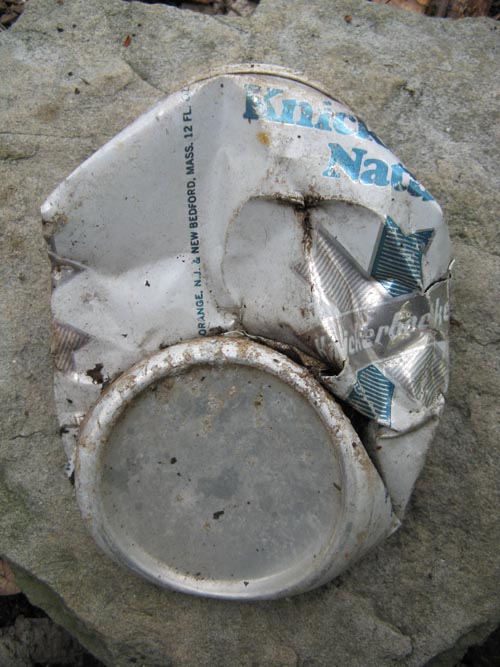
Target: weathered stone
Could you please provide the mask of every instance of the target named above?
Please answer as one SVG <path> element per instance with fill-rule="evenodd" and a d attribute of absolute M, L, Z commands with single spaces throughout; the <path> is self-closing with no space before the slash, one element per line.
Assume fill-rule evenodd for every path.
<path fill-rule="evenodd" d="M 69 634 L 46 618 L 25 618 L 20 614 L 16 619 L 14 625 L 0 629 L 0 664 L 6 667 L 24 667 L 36 664 L 71 664 L 75 666 L 83 664 L 83 649 Z"/>
<path fill-rule="evenodd" d="M 263 0 L 251 18 L 210 17 L 165 6 L 115 0 L 31 0 L 13 28 L 0 34 L 0 173 L 2 316 L 0 401 L 3 407 L 0 478 L 1 537 L 0 554 L 12 562 L 19 583 L 28 596 L 109 665 L 244 667 L 356 667 L 396 665 L 414 667 L 432 659 L 446 667 L 471 643 L 480 641 L 500 619 L 499 580 L 499 420 L 498 301 L 496 297 L 500 268 L 497 218 L 499 207 L 498 149 L 499 29 L 493 20 L 441 21 L 357 0 Z M 66 477 L 54 413 L 50 345 L 50 274 L 38 209 L 45 198 L 74 167 L 160 97 L 205 68 L 242 61 L 268 62 L 296 69 L 321 82 L 365 119 L 441 202 L 454 237 L 457 260 L 453 282 L 452 381 L 444 418 L 402 529 L 340 579 L 312 593 L 276 602 L 234 603 L 200 599 L 158 589 L 117 566 L 98 553 L 79 516 L 72 488 Z"/>

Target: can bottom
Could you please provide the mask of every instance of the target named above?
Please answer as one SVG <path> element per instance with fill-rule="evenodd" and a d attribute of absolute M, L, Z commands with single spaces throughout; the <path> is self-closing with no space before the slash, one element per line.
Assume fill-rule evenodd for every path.
<path fill-rule="evenodd" d="M 115 559 L 149 579 L 186 592 L 217 597 L 252 598 L 275 597 L 318 586 L 337 555 L 345 567 L 349 554 L 331 552 L 336 539 L 344 543 L 357 520 L 345 514 L 350 490 L 343 451 L 352 451 L 352 429 L 343 432 L 340 420 L 332 421 L 333 400 L 303 369 L 276 352 L 257 344 L 202 341 L 179 347 L 183 354 L 164 357 L 161 363 L 150 360 L 124 374 L 95 407 L 82 431 L 78 452 L 77 491 L 80 506 L 99 544 Z"/>

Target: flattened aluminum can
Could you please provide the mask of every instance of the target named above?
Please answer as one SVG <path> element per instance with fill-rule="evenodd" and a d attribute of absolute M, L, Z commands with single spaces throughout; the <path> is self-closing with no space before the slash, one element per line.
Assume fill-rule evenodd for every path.
<path fill-rule="evenodd" d="M 75 456 L 78 503 L 96 541 L 112 557 L 153 581 L 187 592 L 223 598 L 271 598 L 306 591 L 330 580 L 398 526 L 443 406 L 448 376 L 448 276 L 451 257 L 449 237 L 438 203 L 364 122 L 319 87 L 288 71 L 269 66 L 235 66 L 183 87 L 156 105 L 87 160 L 54 191 L 42 208 L 43 220 L 56 226 L 51 244 L 57 404 L 71 472 Z M 334 396 L 367 422 L 361 441 Z"/>

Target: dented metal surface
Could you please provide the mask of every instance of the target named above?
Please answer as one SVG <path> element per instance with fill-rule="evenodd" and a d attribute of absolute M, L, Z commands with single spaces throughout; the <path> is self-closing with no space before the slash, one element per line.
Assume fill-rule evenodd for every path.
<path fill-rule="evenodd" d="M 400 516 L 404 510 L 442 408 L 448 377 L 448 272 L 451 259 L 449 236 L 434 198 L 368 127 L 347 108 L 297 75 L 275 67 L 239 67 L 185 86 L 155 106 L 86 161 L 58 187 L 42 207 L 43 220 L 57 229 L 50 248 L 54 269 L 53 309 L 55 322 L 56 392 L 58 411 L 68 456 L 72 459 L 82 419 L 97 401 L 99 410 L 101 388 L 148 355 L 190 339 L 237 332 L 286 353 L 371 423 L 363 439 Z"/>
<path fill-rule="evenodd" d="M 76 470 L 77 492 L 82 514 L 98 544 L 110 555 L 150 579 L 182 591 L 216 597 L 248 599 L 269 598 L 302 592 L 328 581 L 398 526 L 383 484 L 358 437 L 336 403 L 305 369 L 278 352 L 241 337 L 221 336 L 176 344 L 145 359 L 110 385 L 82 425 Z"/>

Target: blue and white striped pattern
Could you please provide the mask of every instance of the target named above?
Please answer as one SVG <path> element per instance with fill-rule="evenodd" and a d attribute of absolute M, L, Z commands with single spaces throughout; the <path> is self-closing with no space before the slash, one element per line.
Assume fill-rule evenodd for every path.
<path fill-rule="evenodd" d="M 411 293 L 422 286 L 422 252 L 429 243 L 433 233 L 432 229 L 419 231 L 409 235 L 405 235 L 391 218 L 387 216 L 373 265 L 371 275 L 394 297 Z"/>
<path fill-rule="evenodd" d="M 360 310 L 367 310 L 381 303 L 387 298 L 385 294 L 376 283 L 365 278 L 360 271 L 348 257 L 344 248 L 321 227 L 318 227 L 316 241 L 313 254 L 313 265 L 320 288 L 327 298 L 336 305 L 341 314 L 345 314 Z"/>
<path fill-rule="evenodd" d="M 385 362 L 384 368 L 399 385 L 407 392 L 408 396 L 428 407 L 434 405 L 438 400 L 440 395 L 444 393 L 447 387 L 448 371 L 447 361 L 443 352 L 437 344 L 430 342 L 426 345 L 410 348 L 399 356 Z"/>
<path fill-rule="evenodd" d="M 384 376 L 376 366 L 371 365 L 366 367 L 357 373 L 357 380 L 347 399 L 350 404 L 360 412 L 366 416 L 375 419 L 381 423 L 390 425 L 391 421 L 391 412 L 392 398 L 394 390 L 394 384 Z"/>

